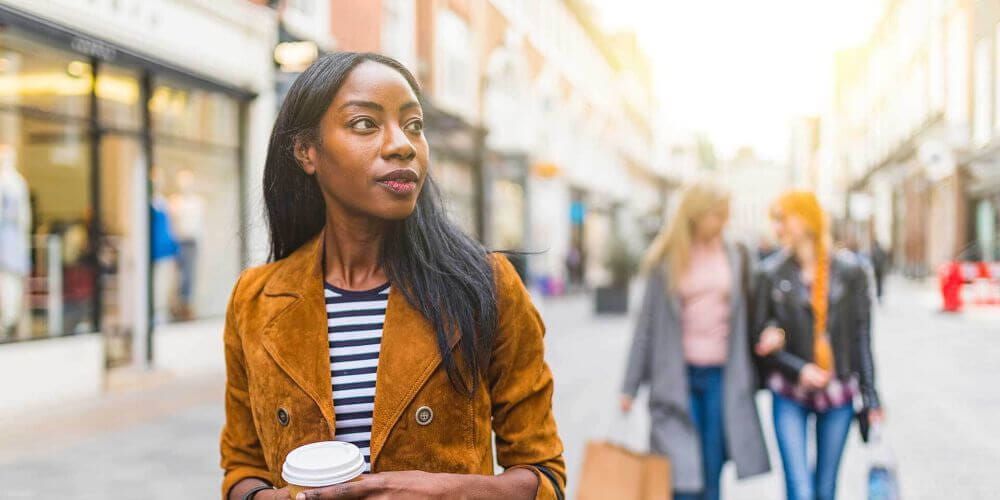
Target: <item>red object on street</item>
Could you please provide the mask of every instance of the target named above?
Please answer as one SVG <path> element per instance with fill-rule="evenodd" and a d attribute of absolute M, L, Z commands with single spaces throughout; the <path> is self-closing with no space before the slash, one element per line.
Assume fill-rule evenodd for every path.
<path fill-rule="evenodd" d="M 962 307 L 961 289 L 963 284 L 963 274 L 961 264 L 955 260 L 942 265 L 939 269 L 938 275 L 943 305 L 943 311 L 948 312 L 960 312 Z"/>

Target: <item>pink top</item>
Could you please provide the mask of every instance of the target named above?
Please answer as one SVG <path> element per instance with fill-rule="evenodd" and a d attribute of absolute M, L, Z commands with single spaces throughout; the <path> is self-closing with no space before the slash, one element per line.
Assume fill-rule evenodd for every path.
<path fill-rule="evenodd" d="M 682 340 L 686 363 L 699 366 L 724 366 L 728 353 L 728 340 L 730 325 L 730 298 L 732 283 L 732 274 L 726 251 L 720 241 L 710 245 L 693 244 L 688 271 L 680 281 L 678 290 L 681 308 Z"/>

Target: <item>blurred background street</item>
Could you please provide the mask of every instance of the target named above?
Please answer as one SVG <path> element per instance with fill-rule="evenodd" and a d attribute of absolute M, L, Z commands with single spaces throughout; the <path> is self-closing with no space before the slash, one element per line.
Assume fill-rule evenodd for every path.
<path fill-rule="evenodd" d="M 0 483 L 5 484 L 4 498 L 132 499 L 213 498 L 221 476 L 217 464 L 218 435 L 224 417 L 220 397 L 224 381 L 221 372 L 188 378 L 148 379 L 145 384 L 89 401 L 35 411 L 0 421 Z M 893 280 L 890 297 L 878 313 L 877 360 L 889 418 L 888 437 L 898 457 L 905 499 L 989 499 L 1000 486 L 992 467 L 1000 461 L 1000 443 L 992 437 L 1000 434 L 1000 398 L 969 380 L 988 381 L 1000 376 L 996 325 L 1000 312 L 983 309 L 962 318 L 933 312 L 936 299 L 931 288 Z M 566 448 L 571 492 L 580 467 L 585 439 L 613 438 L 643 449 L 648 418 L 641 410 L 631 415 L 629 435 L 608 435 L 619 416 L 616 403 L 632 321 L 621 317 L 594 317 L 588 295 L 578 295 L 539 302 L 547 324 L 547 357 L 556 379 L 555 409 Z M 731 468 L 726 469 L 725 498 L 752 500 L 781 497 L 782 482 L 778 456 L 774 453 L 772 474 L 737 483 Z M 856 433 L 852 433 L 841 474 L 841 499 L 864 498 L 866 457 Z M 768 396 L 758 397 L 767 430 L 770 412 Z"/>
<path fill-rule="evenodd" d="M 889 283 L 875 328 L 876 365 L 905 498 L 994 499 L 1000 480 L 991 467 L 1000 462 L 1000 338 L 1000 2 L 964 0 L 342 0 L 0 0 L 0 485 L 0 498 L 213 498 L 220 480 L 217 440 L 223 416 L 222 320 L 232 287 L 242 269 L 266 262 L 269 242 L 260 193 L 267 146 L 277 111 L 296 77 L 318 58 L 337 51 L 375 51 L 395 57 L 422 82 L 421 102 L 433 174 L 458 225 L 489 248 L 528 251 L 512 260 L 548 322 L 548 358 L 556 375 L 556 414 L 567 448 L 572 492 L 586 440 L 603 438 L 612 426 L 639 289 L 637 261 L 663 226 L 685 184 L 708 177 L 732 192 L 726 237 L 764 256 L 778 249 L 767 211 L 778 194 L 793 187 L 814 191 L 830 215 L 836 248 L 855 251 L 885 271 Z M 781 498 L 784 486 L 771 434 L 772 474 L 738 484 L 726 468 L 725 499 Z M 842 500 L 863 498 L 869 459 L 853 431 L 840 482 Z M 634 411 L 634 435 L 614 437 L 644 448 L 646 411 Z M 769 399 L 759 396 L 765 429 L 771 429 Z"/>

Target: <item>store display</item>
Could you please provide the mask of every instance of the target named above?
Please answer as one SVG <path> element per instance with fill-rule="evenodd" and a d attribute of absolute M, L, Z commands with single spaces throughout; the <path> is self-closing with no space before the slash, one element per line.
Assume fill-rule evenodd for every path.
<path fill-rule="evenodd" d="M 0 144 L 0 338 L 7 337 L 15 328 L 22 317 L 27 278 L 30 271 L 31 209 L 27 182 L 15 167 L 16 153 L 12 146 Z"/>
<path fill-rule="evenodd" d="M 162 180 L 158 170 L 154 170 L 152 177 L 154 191 L 150 203 L 150 219 L 152 239 L 151 246 L 153 273 L 153 319 L 155 324 L 165 323 L 169 318 L 170 301 L 174 284 L 174 277 L 176 269 L 176 259 L 179 249 L 172 227 L 169 213 L 167 200 L 162 193 Z"/>
<path fill-rule="evenodd" d="M 170 197 L 170 215 L 178 245 L 177 261 L 179 274 L 179 282 L 177 290 L 177 300 L 175 317 L 180 320 L 191 320 L 195 315 L 192 309 L 194 289 L 196 283 L 199 242 L 202 238 L 205 216 L 204 209 L 205 203 L 201 196 L 194 192 L 194 174 L 186 169 L 178 172 L 176 180 L 179 191 Z"/>

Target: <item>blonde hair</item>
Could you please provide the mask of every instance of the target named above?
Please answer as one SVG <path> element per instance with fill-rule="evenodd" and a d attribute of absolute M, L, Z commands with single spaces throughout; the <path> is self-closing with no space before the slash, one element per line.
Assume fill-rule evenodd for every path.
<path fill-rule="evenodd" d="M 698 181 L 686 185 L 681 192 L 679 203 L 661 231 L 653 241 L 643 261 L 643 271 L 648 272 L 659 269 L 666 271 L 670 288 L 676 289 L 689 264 L 695 222 L 704 215 L 724 203 L 728 203 L 731 197 L 729 192 L 716 184 L 705 181 Z"/>

